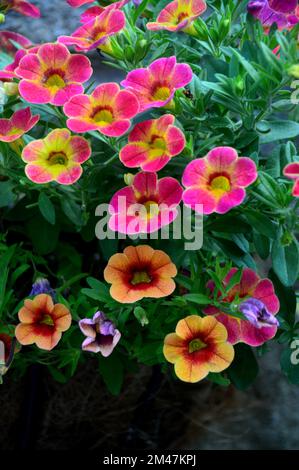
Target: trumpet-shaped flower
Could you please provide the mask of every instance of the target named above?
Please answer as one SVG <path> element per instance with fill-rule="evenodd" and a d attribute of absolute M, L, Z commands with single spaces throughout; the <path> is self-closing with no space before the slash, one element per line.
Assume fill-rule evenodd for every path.
<path fill-rule="evenodd" d="M 183 196 L 183 200 L 186 205 L 196 210 L 196 205 L 203 205 L 203 214 L 209 214 L 215 212 L 223 214 L 242 203 L 246 195 L 245 188 L 254 182 L 257 177 L 257 171 L 255 163 L 250 159 L 246 157 L 238 157 L 236 150 L 230 147 L 217 147 L 208 153 L 206 157 L 194 160 L 188 164 L 184 171 L 182 182 L 185 189 Z"/>
<path fill-rule="evenodd" d="M 80 17 L 81 24 L 82 23 L 86 23 L 94 19 L 98 16 L 102 14 L 104 10 L 119 10 L 131 0 L 122 0 L 120 1 L 116 1 L 112 3 L 105 7 L 95 6 L 93 6 L 87 9 Z"/>
<path fill-rule="evenodd" d="M 95 1 L 93 0 L 67 0 L 67 2 L 70 6 L 74 8 L 78 8 L 84 5 L 89 3 L 93 3 Z"/>
<path fill-rule="evenodd" d="M 177 209 L 182 197 L 182 189 L 177 180 L 171 177 L 165 177 L 159 180 L 156 173 L 144 173 L 140 172 L 134 178 L 132 184 L 116 192 L 110 202 L 109 209 L 111 216 L 109 222 L 109 226 L 111 230 L 126 234 L 149 233 L 157 231 L 162 227 L 170 224 L 177 216 Z"/>
<path fill-rule="evenodd" d="M 29 39 L 22 35 L 18 33 L 12 31 L 4 30 L 5 31 L 0 31 L 0 49 L 11 55 L 15 55 L 18 49 L 15 45 L 14 42 L 18 45 L 23 48 L 28 48 L 32 46 L 32 42 Z"/>
<path fill-rule="evenodd" d="M 294 197 L 299 197 L 299 162 L 295 162 L 289 164 L 284 168 L 283 173 L 287 178 L 294 180 L 294 184 L 292 193 Z"/>
<path fill-rule="evenodd" d="M 72 184 L 78 180 L 82 173 L 82 169 L 81 164 L 91 157 L 91 149 L 87 140 L 82 137 L 76 136 L 72 136 L 68 129 L 56 129 L 51 132 L 43 139 L 32 141 L 23 149 L 22 156 L 23 161 L 27 163 L 25 170 L 27 177 L 32 181 L 39 184 L 46 183 L 52 181 L 56 181 L 61 184 L 66 185 Z"/>
<path fill-rule="evenodd" d="M 278 322 L 275 318 L 280 306 L 278 298 L 275 293 L 272 282 L 268 279 L 261 279 L 254 271 L 249 268 L 245 268 L 242 273 L 240 282 L 229 290 L 222 301 L 226 302 L 243 313 L 246 319 L 241 319 L 223 312 L 214 306 L 209 306 L 203 312 L 210 315 L 216 315 L 217 320 L 224 324 L 228 332 L 228 339 L 231 344 L 242 342 L 255 347 L 261 345 L 275 336 L 277 329 Z M 237 272 L 237 268 L 232 268 L 224 280 L 222 285 L 227 286 L 233 275 Z M 209 281 L 207 288 L 213 293 L 215 289 L 215 285 L 213 281 Z M 260 303 L 255 302 L 256 300 Z"/>
<path fill-rule="evenodd" d="M 128 137 L 128 144 L 120 152 L 120 159 L 125 166 L 131 168 L 140 167 L 144 171 L 159 171 L 169 162 L 171 158 L 181 153 L 185 146 L 185 138 L 183 132 L 178 128 L 174 126 L 174 116 L 166 114 L 159 118 L 142 122 L 137 124 L 130 133 Z"/>
<path fill-rule="evenodd" d="M 160 107 L 164 106 L 171 101 L 176 90 L 183 87 L 192 81 L 192 71 L 189 65 L 183 63 L 179 65 L 176 61 L 176 57 L 173 56 L 168 58 L 161 58 L 154 61 L 149 67 L 136 69 L 128 73 L 127 78 L 120 83 L 136 95 L 140 103 L 141 108 L 140 111 L 153 107 Z"/>
<path fill-rule="evenodd" d="M 40 10 L 36 6 L 29 2 L 25 0 L 0 0 L 0 7 L 5 7 L 3 8 L 11 9 L 25 16 L 27 16 L 35 18 L 39 18 L 41 15 Z"/>
<path fill-rule="evenodd" d="M 132 246 L 125 248 L 124 252 L 113 255 L 109 260 L 108 264 L 104 271 L 104 277 L 106 281 L 111 284 L 110 295 L 116 300 L 121 303 L 133 303 L 146 297 L 151 298 L 161 298 L 169 295 L 175 290 L 175 283 L 172 278 L 176 276 L 177 270 L 170 258 L 164 251 L 156 250 L 147 245 L 141 245 L 136 247 Z"/>
<path fill-rule="evenodd" d="M 54 305 L 52 298 L 46 294 L 41 294 L 36 296 L 33 300 L 26 299 L 23 306 L 18 313 L 20 324 L 16 326 L 15 335 L 20 344 L 25 345 L 30 345 L 35 343 L 40 349 L 51 350 L 57 345 L 61 338 L 63 332 L 70 328 L 72 319 L 70 312 L 65 305 L 59 303 Z"/>
<path fill-rule="evenodd" d="M 134 94 L 126 90 L 120 90 L 118 83 L 104 83 L 95 88 L 91 95 L 79 95 L 72 97 L 64 107 L 64 112 L 70 119 L 67 120 L 67 125 L 72 131 L 81 133 L 94 130 L 97 130 L 105 135 L 115 137 L 122 135 L 128 130 L 131 124 L 130 119 L 134 117 L 139 111 L 139 104 Z"/>
<path fill-rule="evenodd" d="M 40 104 L 49 103 L 60 106 L 67 102 L 72 96 L 83 92 L 84 88 L 82 84 L 88 80 L 92 74 L 92 68 L 89 59 L 83 55 L 75 54 L 71 54 L 63 44 L 49 43 L 39 47 L 36 53 L 30 53 L 21 58 L 20 62 L 15 71 L 16 75 L 21 78 L 19 86 L 19 90 L 22 97 L 29 102 Z"/>
<path fill-rule="evenodd" d="M 10 119 L 2 118 L 0 120 L 0 141 L 5 142 L 11 142 L 16 140 L 33 128 L 39 120 L 40 116 L 38 115 L 32 116 L 30 108 L 28 108 L 18 110 L 12 115 Z"/>
<path fill-rule="evenodd" d="M 253 0 L 248 3 L 248 12 L 260 21 L 265 29 L 268 30 L 272 25 L 272 24 L 276 23 L 279 29 L 290 29 L 296 25 L 299 21 L 299 15 L 298 0 Z"/>
<path fill-rule="evenodd" d="M 58 39 L 59 42 L 67 45 L 75 45 L 77 51 L 87 51 L 98 48 L 101 45 L 111 36 L 115 35 L 125 27 L 125 16 L 122 11 L 115 9 L 107 9 L 103 9 L 103 10 L 99 15 L 84 24 L 80 27 L 70 36 L 60 36 Z"/>
<path fill-rule="evenodd" d="M 166 360 L 173 364 L 177 377 L 183 381 L 192 383 L 197 382 L 205 378 L 210 372 L 217 373 L 227 369 L 233 360 L 234 356 L 234 349 L 232 345 L 227 342 L 227 332 L 225 327 L 213 317 L 208 317 L 202 318 L 196 315 L 191 315 L 179 321 L 176 327 L 175 333 L 168 334 L 165 338 L 163 352 Z"/>
<path fill-rule="evenodd" d="M 147 23 L 147 29 L 155 31 L 160 30 L 167 30 L 172 32 L 176 32 L 182 30 L 188 31 L 194 20 L 204 13 L 207 7 L 204 0 L 175 0 L 166 5 L 166 6 L 159 14 L 155 22 L 151 22 Z"/>
<path fill-rule="evenodd" d="M 116 328 L 113 322 L 106 318 L 105 314 L 99 311 L 95 313 L 92 319 L 85 318 L 79 322 L 79 326 L 83 334 L 87 337 L 84 341 L 82 345 L 82 350 L 97 353 L 101 352 L 102 356 L 107 357 L 111 354 L 121 338 L 121 333 Z"/>
<path fill-rule="evenodd" d="M 19 79 L 18 75 L 16 74 L 16 70 L 19 65 L 22 58 L 28 54 L 34 54 L 38 51 L 38 46 L 33 46 L 33 47 L 22 49 L 17 50 L 16 54 L 15 54 L 13 62 L 4 67 L 4 69 L 0 71 L 0 80 L 9 81 L 13 79 Z"/>

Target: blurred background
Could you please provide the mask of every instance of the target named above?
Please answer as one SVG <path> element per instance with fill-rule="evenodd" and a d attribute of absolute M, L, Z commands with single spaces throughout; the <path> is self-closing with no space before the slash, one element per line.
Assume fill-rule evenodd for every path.
<path fill-rule="evenodd" d="M 138 374 L 128 378 L 119 397 L 113 397 L 106 391 L 92 358 L 68 384 L 55 383 L 39 366 L 33 367 L 28 376 L 15 383 L 8 372 L 0 389 L 0 424 L 2 431 L 0 438 L 0 448 L 5 449 L 34 447 L 38 449 L 72 449 L 80 446 L 84 449 L 112 448 L 125 449 L 133 448 L 150 449 L 176 448 L 180 449 L 299 449 L 299 388 L 289 384 L 280 371 L 280 347 L 270 343 L 269 352 L 259 359 L 260 371 L 254 386 L 244 392 L 207 383 L 193 385 L 180 383 L 164 376 L 156 369 L 142 368 Z M 1 29 L 13 30 L 28 37 L 35 43 L 52 41 L 62 34 L 71 34 L 79 25 L 80 12 L 85 9 L 71 9 L 64 0 L 36 1 L 42 11 L 42 18 L 37 20 L 10 13 Z M 99 82 L 119 81 L 122 73 L 102 64 L 100 56 L 93 52 L 90 56 L 95 72 L 94 79 Z"/>

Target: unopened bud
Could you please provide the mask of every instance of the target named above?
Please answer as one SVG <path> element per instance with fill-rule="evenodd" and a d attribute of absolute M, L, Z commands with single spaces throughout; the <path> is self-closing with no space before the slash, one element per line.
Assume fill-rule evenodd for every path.
<path fill-rule="evenodd" d="M 18 83 L 12 82 L 4 82 L 3 87 L 4 91 L 7 96 L 15 96 L 19 94 Z"/>
<path fill-rule="evenodd" d="M 126 173 L 125 175 L 124 173 L 124 179 L 125 185 L 126 183 L 129 187 L 130 186 L 133 184 L 134 176 L 134 175 L 130 173 Z"/>

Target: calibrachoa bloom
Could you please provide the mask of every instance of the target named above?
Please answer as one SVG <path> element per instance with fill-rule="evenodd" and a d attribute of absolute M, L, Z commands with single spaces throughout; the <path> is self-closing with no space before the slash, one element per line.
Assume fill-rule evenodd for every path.
<path fill-rule="evenodd" d="M 4 30 L 5 31 L 0 31 L 0 48 L 6 52 L 11 55 L 13 55 L 18 51 L 17 47 L 12 43 L 17 43 L 20 47 L 27 48 L 32 46 L 32 42 L 29 39 L 22 35 L 18 33 L 12 31 Z"/>
<path fill-rule="evenodd" d="M 122 11 L 115 9 L 104 9 L 100 15 L 92 19 L 79 28 L 70 36 L 60 36 L 58 39 L 59 42 L 67 45 L 75 45 L 77 51 L 87 51 L 98 48 L 102 44 L 111 36 L 114 35 L 123 29 L 125 25 L 125 16 Z"/>
<path fill-rule="evenodd" d="M 18 313 L 19 319 L 21 323 L 16 327 L 15 333 L 16 337 L 20 344 L 25 345 L 36 344 L 40 349 L 49 350 L 53 349 L 61 339 L 62 333 L 70 328 L 72 319 L 69 311 L 65 305 L 59 303 L 54 305 L 52 298 L 46 294 L 41 294 L 36 296 L 33 300 L 26 299 L 23 306 Z"/>
<path fill-rule="evenodd" d="M 204 379 L 210 372 L 217 373 L 222 371 L 229 367 L 234 357 L 234 349 L 232 345 L 227 342 L 227 332 L 225 327 L 213 317 L 206 317 L 202 318 L 196 315 L 191 315 L 179 321 L 176 327 L 175 333 L 168 334 L 165 338 L 163 352 L 166 360 L 173 364 L 176 374 L 182 381 L 194 383 Z"/>
<path fill-rule="evenodd" d="M 295 180 L 292 193 L 294 197 L 299 197 L 299 162 L 295 162 L 289 164 L 284 168 L 283 173 L 286 177 Z"/>
<path fill-rule="evenodd" d="M 231 288 L 223 300 L 221 301 L 229 303 L 235 308 L 237 308 L 246 316 L 247 320 L 241 319 L 220 311 L 220 310 L 213 306 L 209 306 L 203 312 L 210 315 L 216 315 L 217 320 L 224 324 L 228 332 L 228 339 L 230 343 L 234 344 L 242 342 L 255 347 L 261 345 L 275 336 L 278 323 L 273 317 L 279 310 L 280 304 L 272 283 L 269 279 L 261 279 L 254 271 L 249 268 L 245 268 L 242 273 L 240 283 Z M 228 284 L 233 275 L 237 272 L 237 268 L 232 268 L 224 280 L 224 287 Z M 212 280 L 207 286 L 211 292 L 214 292 L 215 286 Z M 253 299 L 256 299 L 262 303 L 265 309 L 259 304 L 254 304 Z"/>
<path fill-rule="evenodd" d="M 39 47 L 36 53 L 29 53 L 23 57 L 15 71 L 16 75 L 22 79 L 19 85 L 19 90 L 22 97 L 29 102 L 40 104 L 49 103 L 60 106 L 66 102 L 74 95 L 82 93 L 84 90 L 82 83 L 86 82 L 92 75 L 92 68 L 89 59 L 83 55 L 75 54 L 71 54 L 63 44 L 49 43 Z"/>
<path fill-rule="evenodd" d="M 80 165 L 91 157 L 91 149 L 89 143 L 82 137 L 76 136 L 72 136 L 68 129 L 55 129 L 48 134 L 45 138 L 31 142 L 23 149 L 22 156 L 23 161 L 27 163 L 25 170 L 27 177 L 35 183 L 47 183 L 51 181 L 56 181 L 61 184 L 66 185 L 72 184 L 79 179 L 83 171 Z"/>
<path fill-rule="evenodd" d="M 258 328 L 261 328 L 265 326 L 279 326 L 279 322 L 275 316 L 268 311 L 264 303 L 257 299 L 253 298 L 249 298 L 240 304 L 238 308 L 241 313 L 246 317 L 248 321 Z"/>
<path fill-rule="evenodd" d="M 56 293 L 55 295 L 55 290 L 51 287 L 50 283 L 47 279 L 43 278 L 38 278 L 34 283 L 31 290 L 29 294 L 29 296 L 36 296 L 36 295 L 44 293 L 44 294 L 48 294 L 52 297 L 53 301 L 55 301 Z"/>
<path fill-rule="evenodd" d="M 269 29 L 272 25 L 272 24 L 276 23 L 279 29 L 289 29 L 296 25 L 299 21 L 298 0 L 253 0 L 248 3 L 248 10 L 250 14 L 251 14 L 261 22 L 265 29 Z"/>
<path fill-rule="evenodd" d="M 144 173 L 140 172 L 134 178 L 132 184 L 116 192 L 110 202 L 109 209 L 111 216 L 109 223 L 110 229 L 118 232 L 127 234 L 148 233 L 154 232 L 162 227 L 171 223 L 177 216 L 177 207 L 181 200 L 182 196 L 182 189 L 177 180 L 171 177 L 165 177 L 159 180 L 156 173 Z"/>
<path fill-rule="evenodd" d="M 105 7 L 95 6 L 89 8 L 80 16 L 80 20 L 82 23 L 86 23 L 90 21 L 101 14 L 104 10 L 111 10 L 115 9 L 119 10 L 120 9 L 130 1 L 131 0 L 120 0 L 122 1 L 117 1 L 112 3 Z"/>
<path fill-rule="evenodd" d="M 184 171 L 182 181 L 183 185 L 186 189 L 183 194 L 183 200 L 186 205 L 196 210 L 196 205 L 203 204 L 203 214 L 209 214 L 215 212 L 223 214 L 242 203 L 246 195 L 245 188 L 254 182 L 257 177 L 257 171 L 255 163 L 250 159 L 246 157 L 238 157 L 236 150 L 230 147 L 217 147 L 208 153 L 206 157 L 194 160 L 188 164 Z"/>
<path fill-rule="evenodd" d="M 33 128 L 39 120 L 40 116 L 38 115 L 32 116 L 30 108 L 28 108 L 17 110 L 9 119 L 3 118 L 0 119 L 0 141 L 7 142 L 11 142 L 16 140 Z"/>
<path fill-rule="evenodd" d="M 207 7 L 204 0 L 174 0 L 167 5 L 159 14 L 155 22 L 150 22 L 146 25 L 149 30 L 167 30 L 172 32 L 176 32 L 182 30 L 187 32 L 191 25 L 194 20 L 204 13 Z"/>
<path fill-rule="evenodd" d="M 142 68 L 136 69 L 128 73 L 127 78 L 120 83 L 125 87 L 136 95 L 140 103 L 141 107 L 140 111 L 153 107 L 160 107 L 164 106 L 171 101 L 176 90 L 183 87 L 192 81 L 192 70 L 188 64 L 177 64 L 175 56 L 167 58 L 160 58 L 151 63 L 148 68 Z"/>
<path fill-rule="evenodd" d="M 28 54 L 33 54 L 37 52 L 38 48 L 37 46 L 33 46 L 33 47 L 25 49 L 21 49 L 16 52 L 13 62 L 4 67 L 4 69 L 0 71 L 0 80 L 9 81 L 13 79 L 18 79 L 19 81 L 19 78 L 16 73 L 16 70 L 22 58 Z"/>
<path fill-rule="evenodd" d="M 128 137 L 128 144 L 121 149 L 120 154 L 120 159 L 125 166 L 131 168 L 140 167 L 144 171 L 159 171 L 169 162 L 171 158 L 181 153 L 185 146 L 185 138 L 183 132 L 178 128 L 173 125 L 175 119 L 173 115 L 165 114 L 159 118 L 146 121 L 137 124 L 130 133 Z"/>
<path fill-rule="evenodd" d="M 83 334 L 88 338 L 84 340 L 82 346 L 82 350 L 96 353 L 100 352 L 104 357 L 108 357 L 113 351 L 115 347 L 119 342 L 121 337 L 121 333 L 115 327 L 114 323 L 108 319 L 106 317 L 104 313 L 100 311 L 95 313 L 92 319 L 85 318 L 79 322 L 79 326 Z"/>
<path fill-rule="evenodd" d="M 110 295 L 119 302 L 124 303 L 133 303 L 145 297 L 152 298 L 161 298 L 169 295 L 175 290 L 175 283 L 172 278 L 176 276 L 177 272 L 176 266 L 172 263 L 170 258 L 164 251 L 156 250 L 147 245 L 141 245 L 136 247 L 132 246 L 125 248 L 124 252 L 113 255 L 110 259 L 107 266 L 104 271 L 104 279 L 112 285 L 110 289 Z"/>
<path fill-rule="evenodd" d="M 0 0 L 0 7 L 4 7 L 8 9 L 11 9 L 25 16 L 33 17 L 38 19 L 41 15 L 40 10 L 36 6 L 29 2 L 25 0 Z"/>
<path fill-rule="evenodd" d="M 128 130 L 131 124 L 130 119 L 134 117 L 139 111 L 139 104 L 134 94 L 126 90 L 120 90 L 118 83 L 104 83 L 95 88 L 91 95 L 79 95 L 72 97 L 64 107 L 64 112 L 70 119 L 67 120 L 67 125 L 72 131 L 81 133 L 93 130 L 96 130 L 105 135 L 115 137 L 122 135 Z"/>

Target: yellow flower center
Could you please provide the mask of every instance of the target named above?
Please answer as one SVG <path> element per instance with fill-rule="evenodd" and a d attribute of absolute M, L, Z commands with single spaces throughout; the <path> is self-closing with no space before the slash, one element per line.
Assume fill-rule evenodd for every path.
<path fill-rule="evenodd" d="M 192 353 L 197 351 L 206 347 L 207 345 L 199 339 L 193 339 L 189 344 L 189 353 Z"/>
<path fill-rule="evenodd" d="M 68 160 L 66 155 L 62 152 L 54 152 L 49 155 L 48 160 L 47 160 L 49 165 L 66 165 L 67 161 Z"/>
<path fill-rule="evenodd" d="M 111 124 L 113 121 L 113 115 L 111 111 L 107 109 L 102 109 L 99 111 L 95 113 L 97 114 L 94 114 L 93 119 L 99 125 L 103 125 Z"/>
<path fill-rule="evenodd" d="M 154 149 L 166 150 L 166 145 L 165 141 L 163 137 L 157 137 L 153 139 L 152 143 L 152 147 L 156 148 Z"/>
<path fill-rule="evenodd" d="M 144 205 L 146 209 L 147 214 L 147 218 L 150 219 L 159 214 L 159 205 L 154 201 L 149 200 L 144 203 Z"/>
<path fill-rule="evenodd" d="M 157 87 L 153 95 L 154 100 L 157 101 L 166 101 L 170 96 L 171 95 L 169 87 L 163 86 L 159 87 Z"/>
<path fill-rule="evenodd" d="M 47 79 L 45 83 L 46 87 L 60 89 L 65 87 L 65 82 L 59 74 L 53 74 Z"/>
<path fill-rule="evenodd" d="M 151 282 L 151 278 L 150 277 L 146 271 L 138 271 L 136 272 L 135 272 L 131 281 L 131 284 L 135 285 L 143 283 L 149 283 Z"/>
<path fill-rule="evenodd" d="M 180 12 L 182 13 L 179 13 L 177 17 L 176 17 L 174 22 L 175 24 L 179 24 L 181 22 L 186 18 L 188 18 L 189 14 L 188 16 L 188 13 L 184 12 Z"/>
<path fill-rule="evenodd" d="M 49 314 L 45 314 L 41 322 L 39 323 L 50 326 L 54 326 L 54 322 L 52 318 Z"/>
<path fill-rule="evenodd" d="M 230 182 L 228 178 L 224 176 L 218 176 L 214 178 L 213 179 L 210 184 L 212 191 L 217 192 L 215 193 L 221 195 L 224 193 L 229 191 L 231 187 Z"/>

